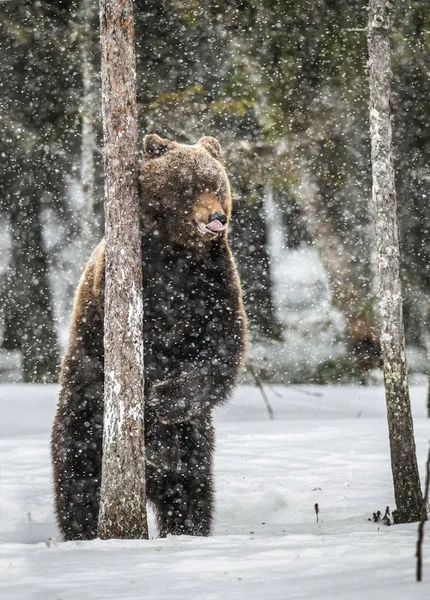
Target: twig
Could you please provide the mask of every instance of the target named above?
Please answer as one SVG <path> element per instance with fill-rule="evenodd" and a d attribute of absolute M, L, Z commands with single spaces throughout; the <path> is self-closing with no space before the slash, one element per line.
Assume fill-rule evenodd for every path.
<path fill-rule="evenodd" d="M 313 392 L 306 390 L 305 390 L 300 387 L 296 385 L 290 385 L 290 387 L 292 387 L 296 390 L 303 394 L 308 396 L 319 397 L 323 397 L 324 395 L 323 393 L 319 392 Z"/>
<path fill-rule="evenodd" d="M 274 420 L 274 413 L 268 398 L 266 394 L 260 379 L 256 373 L 251 363 L 249 361 L 247 364 L 247 368 L 253 377 L 255 382 L 257 386 L 260 390 L 264 400 L 269 416 L 269 420 Z"/>
<path fill-rule="evenodd" d="M 416 569 L 416 578 L 417 582 L 422 582 L 422 548 L 424 533 L 424 526 L 427 519 L 427 508 L 429 492 L 430 464 L 430 447 L 429 450 L 426 464 L 426 468 L 425 491 L 422 506 L 421 516 L 421 520 L 418 527 L 418 537 L 416 551 L 417 566 Z"/>
<path fill-rule="evenodd" d="M 287 386 L 295 389 L 299 392 L 303 394 L 308 396 L 319 397 L 323 397 L 324 394 L 320 392 L 313 392 L 306 390 L 303 389 L 297 385 L 291 384 Z M 284 399 L 285 397 L 271 386 L 270 385 L 271 390 L 274 394 L 276 396 L 281 399 Z"/>
<path fill-rule="evenodd" d="M 319 507 L 318 503 L 315 503 L 314 508 L 316 515 L 316 521 L 318 524 L 319 520 Z"/>

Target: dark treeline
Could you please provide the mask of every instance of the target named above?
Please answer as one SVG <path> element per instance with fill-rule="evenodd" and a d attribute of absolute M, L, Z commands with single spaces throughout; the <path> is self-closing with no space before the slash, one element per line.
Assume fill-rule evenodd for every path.
<path fill-rule="evenodd" d="M 367 2 L 360 0 L 349 2 L 322 0 L 316 2 L 284 0 L 234 1 L 135 1 L 138 97 L 141 133 L 153 131 L 182 142 L 192 143 L 204 134 L 218 136 L 225 151 L 235 202 L 232 241 L 242 279 L 253 338 L 282 340 L 282 327 L 277 317 L 270 269 L 266 201 L 269 191 L 281 213 L 287 246 L 315 245 L 328 274 L 333 303 L 345 318 L 345 336 L 351 355 L 361 370 L 380 364 L 374 281 L 374 234 L 372 226 L 366 34 Z M 70 307 L 71 293 L 83 263 L 103 232 L 103 200 L 97 0 L 12 1 L 0 3 L 0 214 L 9 234 L 7 265 L 0 283 L 1 347 L 21 353 L 24 381 L 54 381 L 57 376 L 59 345 L 55 314 Z M 430 7 L 425 0 L 398 4 L 393 25 L 393 112 L 406 322 L 408 343 L 425 347 L 429 314 L 430 266 L 430 209 L 430 100 L 426 86 L 430 62 Z M 62 289 L 60 307 L 54 307 L 54 289 Z"/>

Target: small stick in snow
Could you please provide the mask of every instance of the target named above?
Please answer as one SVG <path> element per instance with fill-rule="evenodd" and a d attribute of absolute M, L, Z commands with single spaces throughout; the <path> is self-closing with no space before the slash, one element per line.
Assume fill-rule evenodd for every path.
<path fill-rule="evenodd" d="M 318 503 L 315 503 L 314 508 L 316 515 L 316 521 L 318 524 L 319 520 L 319 507 Z"/>
<path fill-rule="evenodd" d="M 429 493 L 430 464 L 430 447 L 426 464 L 426 471 L 425 488 L 423 501 L 422 506 L 421 519 L 418 528 L 418 537 L 416 551 L 417 566 L 416 569 L 416 578 L 417 582 L 422 581 L 422 548 L 424 533 L 424 526 L 427 519 L 427 509 Z"/>
<path fill-rule="evenodd" d="M 290 384 L 289 387 L 291 387 L 295 389 L 299 392 L 303 394 L 308 396 L 319 397 L 323 397 L 324 395 L 323 393 L 319 392 L 313 392 L 306 390 L 302 389 L 299 385 Z M 279 398 L 283 399 L 284 397 L 283 395 L 273 388 L 273 386 L 270 386 L 273 393 Z"/>
<path fill-rule="evenodd" d="M 261 381 L 254 369 L 252 363 L 248 362 L 247 364 L 247 368 L 253 377 L 255 382 L 257 386 L 260 390 L 264 400 L 269 416 L 269 420 L 274 420 L 274 413 L 268 398 L 266 394 Z"/>

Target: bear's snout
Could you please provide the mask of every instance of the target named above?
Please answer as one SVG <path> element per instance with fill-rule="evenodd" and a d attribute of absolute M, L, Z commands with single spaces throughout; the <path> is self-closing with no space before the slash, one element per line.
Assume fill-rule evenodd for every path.
<path fill-rule="evenodd" d="M 227 218 L 224 212 L 214 212 L 209 215 L 208 219 L 208 223 L 210 223 L 216 220 L 218 220 L 224 226 L 227 222 Z"/>
<path fill-rule="evenodd" d="M 217 211 L 210 214 L 208 218 L 208 221 L 205 227 L 210 233 L 216 234 L 226 229 L 227 227 L 227 218 L 224 212 Z"/>
<path fill-rule="evenodd" d="M 204 192 L 198 198 L 195 204 L 193 212 L 193 218 L 197 226 L 198 231 L 209 239 L 213 239 L 219 233 L 223 231 L 227 228 L 228 217 L 217 195 L 212 193 Z"/>

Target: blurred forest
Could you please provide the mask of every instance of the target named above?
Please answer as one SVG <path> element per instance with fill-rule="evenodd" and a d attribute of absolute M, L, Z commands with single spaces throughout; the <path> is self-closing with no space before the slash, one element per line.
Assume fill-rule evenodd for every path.
<path fill-rule="evenodd" d="M 380 364 L 375 279 L 375 247 L 372 221 L 366 32 L 367 0 L 351 0 L 347 5 L 339 0 L 199 0 L 135 0 L 138 99 L 141 134 L 149 132 L 190 144 L 203 135 L 215 135 L 223 146 L 233 189 L 234 207 L 230 238 L 242 279 L 252 338 L 248 361 L 263 380 L 282 383 L 369 381 Z M 97 0 L 0 0 L 0 381 L 57 381 L 59 359 L 66 340 L 74 290 L 87 257 L 103 235 L 103 181 Z M 427 371 L 430 309 L 430 93 L 430 4 L 425 0 L 396 3 L 393 27 L 393 113 L 406 335 L 412 370 Z"/>

